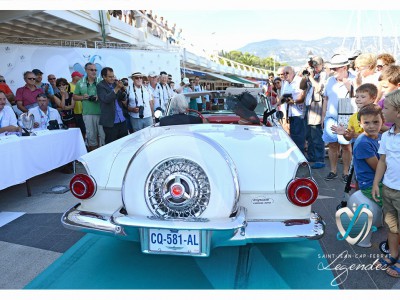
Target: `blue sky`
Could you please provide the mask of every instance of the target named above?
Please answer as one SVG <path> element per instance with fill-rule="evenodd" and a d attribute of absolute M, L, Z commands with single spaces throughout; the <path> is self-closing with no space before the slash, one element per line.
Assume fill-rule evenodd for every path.
<path fill-rule="evenodd" d="M 386 36 L 400 35 L 400 24 L 395 20 L 400 20 L 400 10 L 378 12 L 377 10 L 360 11 L 359 16 L 361 23 L 359 30 L 357 30 L 357 10 L 331 10 L 327 9 L 311 10 L 298 9 L 296 10 L 268 9 L 251 10 L 202 10 L 198 11 L 192 10 L 153 10 L 153 13 L 164 17 L 170 25 L 176 22 L 177 28 L 182 27 L 184 35 L 196 44 L 200 44 L 206 49 L 221 49 L 230 50 L 239 48 L 249 43 L 271 39 L 295 39 L 310 40 L 330 36 L 341 37 L 359 35 L 363 36 L 372 35 L 379 36 L 381 32 Z"/>

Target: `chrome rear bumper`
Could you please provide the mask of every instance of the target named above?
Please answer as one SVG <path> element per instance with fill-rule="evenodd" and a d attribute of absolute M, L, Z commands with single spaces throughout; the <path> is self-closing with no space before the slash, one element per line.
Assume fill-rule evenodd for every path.
<path fill-rule="evenodd" d="M 208 256 L 211 248 L 222 246 L 228 246 L 243 245 L 249 243 L 265 243 L 298 241 L 306 239 L 319 239 L 324 235 L 325 229 L 325 223 L 317 213 L 311 212 L 310 219 L 290 220 L 284 220 L 280 221 L 272 220 L 254 220 L 250 221 L 246 220 L 246 208 L 239 208 L 238 212 L 235 217 L 212 220 L 202 218 L 191 220 L 162 219 L 154 217 L 143 217 L 123 215 L 118 211 L 111 215 L 105 215 L 79 210 L 80 203 L 78 204 L 62 215 L 62 224 L 67 228 L 80 231 L 119 237 L 123 239 L 142 242 L 146 240 L 145 233 L 150 228 L 189 230 L 199 230 L 206 233 L 207 241 L 207 246 L 202 255 L 198 256 Z M 143 253 L 147 250 L 142 246 Z"/>

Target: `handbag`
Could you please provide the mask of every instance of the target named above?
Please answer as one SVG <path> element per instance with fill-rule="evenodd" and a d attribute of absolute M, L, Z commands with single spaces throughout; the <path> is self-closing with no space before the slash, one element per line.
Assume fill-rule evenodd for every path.
<path fill-rule="evenodd" d="M 339 98 L 338 101 L 338 125 L 342 125 L 343 127 L 347 128 L 350 116 L 357 112 L 358 109 L 355 100 L 354 93 L 354 89 L 352 85 L 351 87 L 351 91 L 347 93 L 345 98 Z"/>

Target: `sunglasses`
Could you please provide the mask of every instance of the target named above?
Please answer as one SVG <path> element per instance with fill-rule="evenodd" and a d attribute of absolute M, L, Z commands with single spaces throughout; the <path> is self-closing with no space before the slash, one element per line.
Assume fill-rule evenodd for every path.
<path fill-rule="evenodd" d="M 340 69 L 343 67 L 338 67 L 334 68 L 329 68 L 333 71 L 335 71 Z"/>
<path fill-rule="evenodd" d="M 5 83 L 7 81 L 3 80 L 0 80 L 0 83 Z"/>
<path fill-rule="evenodd" d="M 134 77 L 134 79 L 143 79 L 143 77 Z"/>
<path fill-rule="evenodd" d="M 388 66 L 385 64 L 383 65 L 377 65 L 377 68 L 381 69 L 382 68 L 385 66 Z"/>
<path fill-rule="evenodd" d="M 86 70 L 92 71 L 96 71 L 97 73 L 97 69 L 88 69 Z"/>
<path fill-rule="evenodd" d="M 25 78 L 28 80 L 35 80 L 37 78 Z"/>

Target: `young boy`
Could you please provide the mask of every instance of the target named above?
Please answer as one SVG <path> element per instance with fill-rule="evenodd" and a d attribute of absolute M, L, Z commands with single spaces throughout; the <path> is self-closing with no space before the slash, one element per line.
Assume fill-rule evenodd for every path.
<path fill-rule="evenodd" d="M 359 111 L 363 107 L 369 104 L 373 104 L 375 101 L 378 93 L 378 89 L 375 85 L 370 83 L 366 83 L 359 86 L 356 90 L 356 94 L 355 96 L 358 109 Z M 349 141 L 356 138 L 363 132 L 363 128 L 359 124 L 358 116 L 357 118 L 358 113 L 354 113 L 354 114 L 350 116 L 348 123 L 347 129 L 343 126 L 339 125 L 338 127 L 334 125 L 331 127 L 332 131 L 344 136 L 345 139 Z"/>
<path fill-rule="evenodd" d="M 399 228 L 400 204 L 400 176 L 398 176 L 400 168 L 400 91 L 398 89 L 386 95 L 384 104 L 383 113 L 386 121 L 393 123 L 393 126 L 387 131 L 382 134 L 379 150 L 380 158 L 377 167 L 373 183 L 372 194 L 373 199 L 378 202 L 378 197 L 382 196 L 384 218 L 384 222 L 387 226 L 389 230 L 388 235 L 388 243 L 390 254 L 385 258 L 379 259 L 380 266 L 389 267 L 386 271 L 389 276 L 400 278 L 399 242 L 400 241 Z M 379 189 L 379 184 L 383 178 L 382 194 Z"/>
<path fill-rule="evenodd" d="M 391 65 L 386 68 L 382 71 L 380 76 L 379 79 L 379 84 L 381 85 L 381 89 L 383 94 L 383 98 L 379 100 L 378 104 L 382 109 L 384 106 L 385 95 L 391 92 L 400 88 L 400 66 L 396 65 Z M 385 127 L 390 128 L 393 124 L 389 122 L 390 123 L 385 123 Z"/>
<path fill-rule="evenodd" d="M 358 119 L 360 127 L 364 130 L 357 138 L 354 144 L 353 151 L 353 163 L 359 188 L 364 195 L 370 199 L 374 200 L 371 193 L 375 173 L 379 158 L 378 149 L 381 136 L 380 132 L 383 121 L 382 109 L 378 105 L 372 104 L 368 104 L 360 109 L 358 113 Z M 378 205 L 382 206 L 382 202 L 380 198 L 378 198 Z"/>

